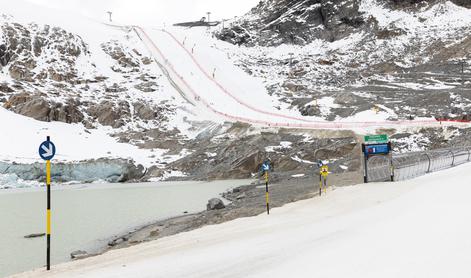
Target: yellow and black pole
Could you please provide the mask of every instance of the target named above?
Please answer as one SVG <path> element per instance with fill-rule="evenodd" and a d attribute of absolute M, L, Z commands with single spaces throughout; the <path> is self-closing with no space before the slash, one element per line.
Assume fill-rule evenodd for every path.
<path fill-rule="evenodd" d="M 46 161 L 46 178 L 47 200 L 46 223 L 47 246 L 46 257 L 46 266 L 47 270 L 50 270 L 51 254 L 51 160 L 54 156 L 56 151 L 55 146 L 50 140 L 50 136 L 47 136 L 47 140 L 42 143 L 39 148 L 39 154 L 42 159 Z"/>
<path fill-rule="evenodd" d="M 322 193 L 322 173 L 320 170 L 319 175 L 319 194 L 321 197 Z"/>
<path fill-rule="evenodd" d="M 324 178 L 324 192 L 326 195 L 327 191 L 326 193 L 327 187 L 327 175 L 325 175 Z"/>
<path fill-rule="evenodd" d="M 266 189 L 266 204 L 267 214 L 269 214 L 269 191 L 268 187 L 269 177 L 268 171 L 267 169 L 264 173 Z"/>
<path fill-rule="evenodd" d="M 324 189 L 324 193 L 326 194 L 327 186 L 327 178 L 329 173 L 328 170 L 328 166 L 326 165 L 322 165 L 320 168 L 319 179 L 320 177 L 319 183 L 320 181 L 319 195 L 323 194 L 322 193 L 322 189 Z"/>
<path fill-rule="evenodd" d="M 51 177 L 51 164 L 50 160 L 46 160 L 46 176 L 47 196 L 47 234 L 47 265 L 47 270 L 50 270 L 50 255 L 51 227 Z"/>

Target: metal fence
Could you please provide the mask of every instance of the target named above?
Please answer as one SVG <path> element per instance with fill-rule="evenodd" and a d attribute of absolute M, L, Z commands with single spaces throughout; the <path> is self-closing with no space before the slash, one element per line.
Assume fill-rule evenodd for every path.
<path fill-rule="evenodd" d="M 445 169 L 468 162 L 470 162 L 471 154 L 471 147 L 461 147 L 457 148 L 440 149 L 420 152 L 415 152 L 393 155 L 391 162 L 391 158 L 387 156 L 379 156 L 373 157 L 368 160 L 368 181 L 390 181 L 392 175 L 394 181 L 397 181 L 409 179 L 423 175 L 428 173 Z"/>

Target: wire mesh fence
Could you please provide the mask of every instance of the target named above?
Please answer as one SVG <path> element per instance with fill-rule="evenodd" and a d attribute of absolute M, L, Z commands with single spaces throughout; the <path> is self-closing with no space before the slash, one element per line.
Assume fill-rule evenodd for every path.
<path fill-rule="evenodd" d="M 428 151 L 406 153 L 393 155 L 392 158 L 388 156 L 381 156 L 373 157 L 368 160 L 368 172 L 367 170 L 368 181 L 387 181 L 391 180 L 391 174 L 394 178 L 392 180 L 397 181 L 414 178 L 428 173 L 445 169 L 468 162 L 470 162 L 471 154 L 471 147 L 460 147 L 458 148 L 454 148 L 440 149 Z"/>

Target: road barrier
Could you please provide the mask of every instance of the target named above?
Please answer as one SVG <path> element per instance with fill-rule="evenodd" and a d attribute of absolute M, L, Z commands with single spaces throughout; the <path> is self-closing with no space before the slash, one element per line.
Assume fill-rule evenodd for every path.
<path fill-rule="evenodd" d="M 394 176 L 394 181 L 404 180 L 414 178 L 425 174 L 450 168 L 471 161 L 471 146 L 469 147 L 462 147 L 438 149 L 435 150 L 397 154 L 392 156 L 392 168 L 390 158 L 385 156 L 374 157 L 368 161 L 368 181 L 390 181 L 390 175 Z"/>

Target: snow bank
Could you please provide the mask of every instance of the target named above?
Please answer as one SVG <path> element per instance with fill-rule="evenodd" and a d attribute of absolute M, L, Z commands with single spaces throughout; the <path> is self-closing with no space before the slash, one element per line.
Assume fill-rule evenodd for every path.
<path fill-rule="evenodd" d="M 320 197 L 299 202 L 273 209 L 270 215 L 263 214 L 255 217 L 239 219 L 219 225 L 215 225 L 129 248 L 109 252 L 104 255 L 53 267 L 47 277 L 135 277 L 136 273 L 141 277 L 206 277 L 215 275 L 219 277 L 429 277 L 471 277 L 471 247 L 471 227 L 466 220 L 471 218 L 470 186 L 469 182 L 471 165 L 463 165 L 408 181 L 393 183 L 375 183 L 339 188 Z M 44 269 L 16 277 L 45 275 Z"/>
<path fill-rule="evenodd" d="M 0 154 L 0 161 L 23 163 L 32 163 L 41 161 L 38 154 L 39 144 L 46 139 L 46 136 L 51 136 L 51 140 L 55 143 L 57 149 L 57 153 L 54 160 L 64 162 L 70 162 L 98 158 L 127 158 L 132 159 L 145 166 L 150 166 L 155 158 L 153 158 L 149 150 L 145 150 L 129 144 L 118 143 L 116 139 L 106 134 L 106 128 L 93 130 L 86 130 L 82 124 L 68 124 L 60 122 L 43 122 L 19 115 L 0 107 L 0 116 L 2 128 L 7 133 L 0 137 L 0 145 L 5 147 Z M 161 154 L 166 150 L 160 150 Z"/>

